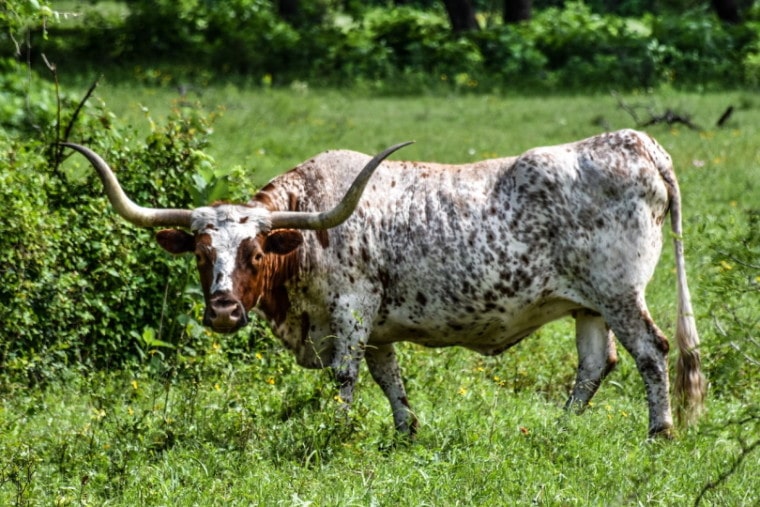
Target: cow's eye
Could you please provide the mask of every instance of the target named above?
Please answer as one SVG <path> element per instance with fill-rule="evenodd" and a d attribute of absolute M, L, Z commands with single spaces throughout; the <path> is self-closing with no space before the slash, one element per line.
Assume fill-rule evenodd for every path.
<path fill-rule="evenodd" d="M 261 252 L 255 252 L 252 256 L 252 261 L 254 265 L 260 264 L 263 260 L 265 255 Z"/>
<path fill-rule="evenodd" d="M 204 265 L 206 261 L 206 257 L 204 253 L 200 250 L 196 250 L 195 253 L 196 262 L 198 266 L 200 266 Z"/>

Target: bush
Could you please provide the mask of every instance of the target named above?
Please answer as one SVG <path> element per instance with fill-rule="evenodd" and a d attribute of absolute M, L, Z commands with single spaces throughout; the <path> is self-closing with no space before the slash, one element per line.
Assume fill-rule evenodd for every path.
<path fill-rule="evenodd" d="M 96 366 L 113 366 L 163 346 L 182 347 L 183 353 L 191 353 L 207 335 L 193 322 L 195 314 L 184 315 L 195 295 L 192 271 L 186 260 L 171 257 L 160 249 L 152 238 L 153 232 L 128 225 L 111 211 L 98 180 L 87 162 L 78 155 L 59 165 L 57 149 L 50 143 L 59 136 L 53 87 L 34 77 L 34 88 L 41 88 L 35 108 L 14 119 L 10 125 L 19 135 L 0 139 L 0 200 L 12 204 L 0 218 L 0 323 L 0 370 L 25 376 L 31 382 L 42 381 L 70 362 Z M 203 196 L 218 186 L 206 169 L 210 160 L 203 152 L 210 130 L 208 117 L 195 109 L 177 109 L 164 125 L 157 126 L 143 143 L 133 138 L 133 133 L 113 130 L 110 113 L 102 106 L 84 108 L 70 138 L 93 147 L 117 170 L 123 186 L 135 201 L 150 207 L 191 207 L 192 194 Z M 14 73 L 3 74 L 1 95 L 20 100 L 13 76 L 29 70 L 16 67 Z M 77 102 L 62 95 L 63 125 L 68 122 Z"/>
<path fill-rule="evenodd" d="M 652 35 L 657 42 L 652 46 L 654 58 L 659 72 L 668 81 L 686 84 L 732 83 L 739 83 L 742 79 L 741 55 L 748 41 L 743 41 L 739 29 L 730 32 L 716 17 L 703 13 L 692 12 L 675 16 L 671 15 L 651 18 Z M 758 34 L 753 34 L 756 40 Z"/>
<path fill-rule="evenodd" d="M 138 0 L 130 4 L 131 10 L 125 28 L 131 38 L 135 59 L 150 55 L 150 59 L 178 63 L 202 63 L 225 71 L 247 74 L 259 77 L 269 74 L 291 73 L 290 66 L 298 66 L 305 63 L 299 56 L 299 33 L 274 13 L 272 3 L 265 0 L 236 0 L 228 2 L 206 2 L 198 0 L 185 0 L 178 2 L 167 0 L 152 1 Z"/>
<path fill-rule="evenodd" d="M 445 20 L 438 15 L 403 7 L 394 9 L 378 9 L 368 12 L 365 18 L 364 26 L 374 44 L 387 48 L 395 68 L 403 72 L 411 71 L 425 73 L 429 75 L 453 74 L 461 72 L 478 73 L 481 60 L 480 52 L 466 39 L 453 36 Z"/>
<path fill-rule="evenodd" d="M 709 310 L 716 332 L 714 342 L 709 344 L 712 354 L 707 364 L 708 376 L 711 380 L 712 389 L 719 395 L 734 395 L 751 392 L 760 362 L 760 343 L 758 339 L 760 324 L 756 310 L 756 303 L 760 298 L 760 215 L 760 209 L 751 209 L 746 211 L 746 221 L 721 227 L 721 234 L 710 237 L 711 267 L 704 274 L 709 280 L 708 284 L 711 304 Z"/>
<path fill-rule="evenodd" d="M 760 33 L 752 9 L 744 26 L 726 26 L 707 10 L 674 14 L 641 15 L 648 3 L 632 0 L 613 9 L 604 2 L 569 2 L 559 6 L 544 5 L 529 22 L 516 25 L 489 24 L 482 30 L 453 35 L 440 4 L 421 6 L 420 2 L 392 8 L 378 4 L 337 7 L 325 1 L 307 4 L 295 19 L 283 20 L 268 0 L 236 0 L 229 2 L 138 0 L 129 3 L 129 14 L 124 23 L 119 16 L 88 14 L 76 30 L 51 28 L 49 40 L 42 45 L 58 62 L 75 61 L 77 66 L 114 61 L 169 65 L 190 74 L 243 75 L 257 82 L 279 85 L 308 80 L 315 84 L 347 86 L 370 82 L 376 89 L 421 90 L 443 82 L 462 89 L 478 89 L 478 82 L 493 85 L 485 89 L 522 87 L 529 90 L 638 89 L 665 84 L 678 86 L 711 85 L 735 86 L 757 82 L 757 50 Z M 641 17 L 627 18 L 598 12 L 621 11 Z"/>
<path fill-rule="evenodd" d="M 546 77 L 548 59 L 536 45 L 534 40 L 524 34 L 524 30 L 511 26 L 498 26 L 472 34 L 473 39 L 478 46 L 483 57 L 485 72 L 495 77 L 498 82 L 515 85 L 531 85 L 540 84 Z"/>
<path fill-rule="evenodd" d="M 584 3 L 570 2 L 562 9 L 551 8 L 542 12 L 527 26 L 526 35 L 547 60 L 547 68 L 556 74 L 556 83 L 561 88 L 595 88 L 599 86 L 614 87 L 648 87 L 655 84 L 654 63 L 648 50 L 646 38 L 630 30 L 623 18 L 594 14 Z"/>

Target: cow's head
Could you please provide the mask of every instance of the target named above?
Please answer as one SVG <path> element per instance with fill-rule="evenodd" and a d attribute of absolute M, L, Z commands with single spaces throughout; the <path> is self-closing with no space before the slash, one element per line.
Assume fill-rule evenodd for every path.
<path fill-rule="evenodd" d="M 338 226 L 352 214 L 371 175 L 387 156 L 409 143 L 393 145 L 371 159 L 361 171 L 340 203 L 331 210 L 319 213 L 284 211 L 271 211 L 265 208 L 225 204 L 191 210 L 142 208 L 131 201 L 122 190 L 113 172 L 104 160 L 90 149 L 73 143 L 62 143 L 83 154 L 95 168 L 104 184 L 106 193 L 114 209 L 125 219 L 136 225 L 146 227 L 180 227 L 158 231 L 157 240 L 163 248 L 174 254 L 195 253 L 206 305 L 203 323 L 218 332 L 232 332 L 247 324 L 247 313 L 256 306 L 269 316 L 276 316 L 285 309 L 278 307 L 278 291 L 293 269 L 294 252 L 304 242 L 300 230 L 320 230 Z"/>

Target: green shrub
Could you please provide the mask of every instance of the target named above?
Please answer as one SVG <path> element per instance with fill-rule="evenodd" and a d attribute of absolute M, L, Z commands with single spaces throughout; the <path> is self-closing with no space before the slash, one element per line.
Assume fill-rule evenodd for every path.
<path fill-rule="evenodd" d="M 138 59 L 148 54 L 152 60 L 184 64 L 189 63 L 212 66 L 227 72 L 241 73 L 256 76 L 287 74 L 291 72 L 290 66 L 303 65 L 304 59 L 299 54 L 300 35 L 290 25 L 276 15 L 271 2 L 264 0 L 236 0 L 228 2 L 206 2 L 198 0 L 185 0 L 178 2 L 167 0 L 152 1 L 138 0 L 130 4 L 131 11 L 125 27 L 131 41 L 132 59 Z"/>
<path fill-rule="evenodd" d="M 0 370 L 24 376 L 30 382 L 43 381 L 71 362 L 95 366 L 116 365 L 167 344 L 183 348 L 185 355 L 202 346 L 207 335 L 194 322 L 198 305 L 188 304 L 195 300 L 193 271 L 186 260 L 169 256 L 156 245 L 151 231 L 130 226 L 112 212 L 91 166 L 78 154 L 59 166 L 53 144 L 58 129 L 54 90 L 38 78 L 33 78 L 34 88 L 50 100 L 37 102 L 33 114 L 35 129 L 27 129 L 30 118 L 17 118 L 11 126 L 19 135 L 0 139 L 0 200 L 12 204 L 0 218 L 0 316 Z M 206 146 L 212 118 L 193 108 L 177 108 L 163 125 L 154 126 L 144 143 L 134 138 L 134 133 L 116 131 L 111 125 L 111 114 L 102 106 L 85 106 L 70 137 L 97 150 L 115 169 L 126 191 L 137 202 L 150 207 L 190 207 L 193 195 L 203 197 L 224 186 L 217 181 L 227 176 L 208 172 L 209 157 L 202 152 Z M 62 124 L 67 124 L 77 102 L 63 95 Z M 18 91 L 12 79 L 4 79 L 1 94 L 12 98 Z"/>
<path fill-rule="evenodd" d="M 75 27 L 59 28 L 53 23 L 48 40 L 41 43 L 41 48 L 59 62 L 78 68 L 102 67 L 102 62 L 118 59 L 121 65 L 173 66 L 172 75 L 243 75 L 252 82 L 278 86 L 300 81 L 329 86 L 348 86 L 370 83 L 374 89 L 419 91 L 443 84 L 461 89 L 497 88 L 535 90 L 642 89 L 664 84 L 680 86 L 713 85 L 733 86 L 757 83 L 757 47 L 760 34 L 752 8 L 747 13 L 747 22 L 739 26 L 727 26 L 705 9 L 688 11 L 684 14 L 652 13 L 652 2 L 636 0 L 613 5 L 605 0 L 590 2 L 545 3 L 537 6 L 532 21 L 515 25 L 501 25 L 493 14 L 481 30 L 453 35 L 441 4 L 415 2 L 391 8 L 380 3 L 335 5 L 324 0 L 303 5 L 299 16 L 285 21 L 268 0 L 236 0 L 229 2 L 138 0 L 129 2 L 127 17 L 89 11 Z M 627 13 L 638 18 L 627 18 L 605 12 Z"/>
<path fill-rule="evenodd" d="M 658 41 L 652 47 L 656 65 L 660 74 L 668 81 L 686 84 L 737 83 L 741 81 L 742 71 L 740 57 L 742 50 L 737 31 L 731 32 L 715 17 L 705 13 L 692 11 L 677 16 L 671 15 L 652 17 L 652 37 Z"/>
<path fill-rule="evenodd" d="M 437 15 L 405 7 L 400 7 L 395 9 L 375 9 L 366 14 L 363 24 L 373 43 L 388 49 L 395 67 L 402 72 L 410 69 L 431 73 L 439 72 L 443 68 L 451 68 L 452 64 L 456 65 L 457 55 L 449 40 L 450 30 L 445 20 Z"/>
<path fill-rule="evenodd" d="M 584 3 L 570 2 L 562 9 L 551 8 L 539 13 L 526 29 L 526 35 L 546 58 L 549 71 L 556 73 L 556 84 L 560 89 L 567 88 L 572 89 L 606 87 L 648 87 L 655 84 L 654 63 L 649 52 L 647 39 L 640 34 L 630 30 L 623 18 L 594 14 Z"/>
<path fill-rule="evenodd" d="M 546 77 L 547 57 L 536 46 L 535 41 L 525 35 L 524 30 L 511 26 L 498 26 L 471 34 L 471 36 L 480 49 L 483 59 L 486 74 L 494 76 L 497 81 L 509 85 L 531 85 L 540 84 Z"/>
<path fill-rule="evenodd" d="M 760 297 L 760 222 L 760 209 L 751 209 L 746 211 L 746 221 L 720 225 L 720 234 L 709 235 L 711 255 L 710 269 L 703 274 L 709 279 L 708 288 L 711 302 L 709 310 L 716 332 L 713 342 L 708 344 L 712 353 L 706 365 L 707 372 L 716 395 L 734 396 L 751 392 L 760 362 L 760 343 L 757 338 L 760 333 L 760 320 L 756 312 L 756 304 Z"/>

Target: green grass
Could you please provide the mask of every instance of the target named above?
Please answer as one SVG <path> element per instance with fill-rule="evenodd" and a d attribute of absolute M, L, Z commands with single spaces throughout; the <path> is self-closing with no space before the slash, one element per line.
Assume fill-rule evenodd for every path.
<path fill-rule="evenodd" d="M 699 426 L 686 430 L 673 442 L 646 441 L 646 405 L 642 384 L 629 356 L 621 352 L 621 365 L 600 389 L 591 408 L 582 416 L 566 416 L 561 409 L 574 377 L 575 349 L 570 320 L 552 324 L 498 358 L 485 358 L 461 349 L 431 350 L 405 344 L 399 347 L 410 400 L 422 424 L 417 439 L 410 443 L 394 437 L 389 407 L 380 390 L 363 370 L 354 408 L 348 415 L 339 413 L 328 374 L 298 368 L 291 357 L 270 337 L 261 338 L 245 357 L 229 355 L 225 337 L 208 335 L 206 351 L 197 357 L 156 356 L 122 371 L 80 371 L 72 365 L 58 382 L 37 388 L 0 380 L 0 504 L 43 505 L 577 505 L 690 505 L 705 487 L 705 505 L 758 505 L 759 499 L 760 452 L 741 452 L 757 440 L 760 391 L 759 351 L 748 338 L 758 340 L 757 260 L 740 264 L 743 241 L 754 251 L 750 211 L 760 209 L 760 99 L 739 92 L 706 95 L 666 92 L 624 97 L 629 103 L 649 104 L 660 114 L 668 107 L 690 112 L 704 132 L 659 125 L 648 129 L 673 155 L 684 197 L 687 261 L 707 372 L 713 383 L 708 412 Z M 455 162 L 515 154 L 533 146 L 570 141 L 611 128 L 631 127 L 634 123 L 611 96 L 557 97 L 436 96 L 383 98 L 333 91 L 248 89 L 231 85 L 204 89 L 198 105 L 193 91 L 185 99 L 210 112 L 222 108 L 209 151 L 221 166 L 242 165 L 252 180 L 234 193 L 245 196 L 264 181 L 327 148 L 348 148 L 372 153 L 399 140 L 418 141 L 395 157 Z M 143 107 L 156 122 L 178 103 L 176 90 L 105 81 L 97 93 L 124 123 L 146 133 L 150 130 Z M 672 337 L 675 313 L 675 288 L 671 247 L 667 244 L 647 297 L 656 321 Z M 726 129 L 711 127 L 729 103 L 738 108 Z M 726 292 L 730 281 L 750 288 L 746 294 Z M 719 482 L 739 459 L 736 469 Z"/>

